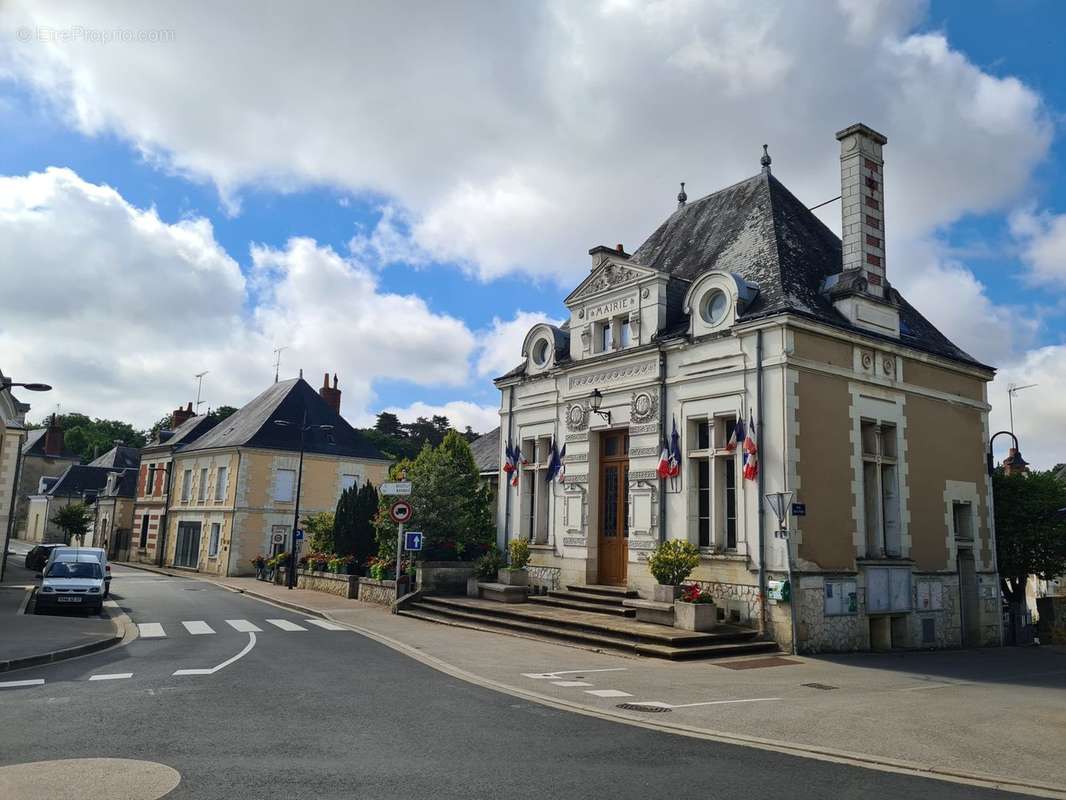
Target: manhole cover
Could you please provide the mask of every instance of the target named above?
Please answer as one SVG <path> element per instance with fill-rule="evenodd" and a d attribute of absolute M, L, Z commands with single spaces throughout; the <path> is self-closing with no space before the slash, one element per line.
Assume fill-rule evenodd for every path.
<path fill-rule="evenodd" d="M 833 690 L 838 689 L 838 687 L 825 684 L 821 683 L 813 682 L 815 683 L 806 683 L 801 685 L 806 687 L 821 690 Z"/>
<path fill-rule="evenodd" d="M 631 703 L 623 703 L 615 706 L 620 709 L 650 713 L 666 713 L 672 710 L 667 707 L 649 704 Z"/>

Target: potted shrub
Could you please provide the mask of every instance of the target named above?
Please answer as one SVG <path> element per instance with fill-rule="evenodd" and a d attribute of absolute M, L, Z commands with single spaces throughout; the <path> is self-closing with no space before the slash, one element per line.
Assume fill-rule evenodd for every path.
<path fill-rule="evenodd" d="M 654 589 L 653 599 L 659 602 L 672 602 L 680 596 L 682 584 L 699 564 L 700 557 L 698 548 L 686 541 L 673 539 L 661 542 L 647 559 L 649 569 L 658 584 Z"/>
<path fill-rule="evenodd" d="M 324 572 L 329 570 L 329 564 L 333 554 L 323 553 L 320 552 L 312 554 L 311 559 L 314 571 Z"/>
<path fill-rule="evenodd" d="M 674 603 L 674 626 L 680 628 L 692 631 L 708 631 L 713 629 L 717 623 L 717 610 L 710 590 L 698 584 L 684 586 L 680 599 Z"/>
<path fill-rule="evenodd" d="M 256 571 L 256 578 L 259 580 L 265 580 L 266 562 L 266 558 L 261 554 L 259 554 L 251 560 L 251 562 Z"/>
<path fill-rule="evenodd" d="M 351 574 L 354 558 L 351 556 L 334 555 L 328 562 L 328 566 L 330 571 L 336 574 Z"/>
<path fill-rule="evenodd" d="M 515 586 L 528 586 L 528 573 L 526 569 L 530 556 L 529 540 L 521 538 L 512 539 L 508 546 L 509 562 L 507 566 L 497 570 L 497 579 L 499 583 Z"/>
<path fill-rule="evenodd" d="M 496 581 L 498 573 L 503 565 L 501 555 L 494 545 L 474 562 L 474 575 L 467 581 L 467 595 L 475 598 L 481 596 L 478 583 Z"/>

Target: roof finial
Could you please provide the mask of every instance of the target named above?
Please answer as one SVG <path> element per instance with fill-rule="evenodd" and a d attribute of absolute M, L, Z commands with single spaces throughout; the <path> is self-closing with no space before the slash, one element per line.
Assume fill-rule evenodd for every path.
<path fill-rule="evenodd" d="M 680 185 L 681 189 L 677 196 L 678 206 L 679 210 L 684 207 L 687 201 L 687 195 L 684 188 L 685 186 L 685 182 L 681 182 Z"/>
<path fill-rule="evenodd" d="M 763 144 L 764 153 L 760 160 L 762 167 L 762 171 L 765 173 L 771 173 L 771 165 L 772 159 L 768 152 L 768 144 Z"/>

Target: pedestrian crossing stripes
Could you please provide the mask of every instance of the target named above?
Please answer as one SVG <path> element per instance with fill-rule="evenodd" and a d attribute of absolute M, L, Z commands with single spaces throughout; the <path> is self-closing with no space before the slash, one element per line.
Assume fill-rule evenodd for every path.
<path fill-rule="evenodd" d="M 242 633 L 262 633 L 264 628 L 275 629 L 286 632 L 305 632 L 309 630 L 308 626 L 327 631 L 344 631 L 349 629 L 341 625 L 325 619 L 309 618 L 297 622 L 280 618 L 274 618 L 261 621 L 252 621 L 245 619 L 224 619 L 225 628 L 221 623 L 202 620 L 188 620 L 165 623 L 145 622 L 137 623 L 140 638 L 150 639 L 155 638 L 167 638 L 176 634 L 187 634 L 196 636 L 216 634 L 230 629 Z"/>

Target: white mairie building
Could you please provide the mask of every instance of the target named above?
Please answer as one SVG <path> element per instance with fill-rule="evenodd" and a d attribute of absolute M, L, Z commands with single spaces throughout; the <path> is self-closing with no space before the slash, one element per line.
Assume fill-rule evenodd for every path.
<path fill-rule="evenodd" d="M 882 136 L 860 123 L 837 133 L 841 146 L 842 241 L 772 175 L 767 154 L 760 174 L 691 203 L 681 192 L 677 210 L 631 255 L 620 246 L 592 248 L 592 271 L 567 298 L 568 319 L 560 326 L 536 324 L 524 339 L 521 365 L 495 381 L 501 392 L 500 464 L 508 444 L 519 446 L 525 459 L 516 488 L 501 474 L 498 511 L 499 542 L 526 537 L 533 543 L 532 581 L 555 589 L 567 584 L 622 584 L 648 595 L 654 583 L 644 561 L 663 539 L 682 539 L 698 546 L 703 557 L 692 578 L 711 588 L 728 617 L 764 630 L 786 649 L 795 635 L 801 652 L 1000 643 L 1001 625 L 990 488 L 985 459 L 988 436 L 987 385 L 995 373 L 950 342 L 891 286 L 885 264 Z M 756 480 L 745 480 L 743 448 L 727 449 L 735 424 L 753 420 L 759 470 Z M 682 460 L 677 478 L 660 479 L 655 469 L 676 421 Z M 786 492 L 802 515 L 788 515 L 786 538 L 763 496 Z M 552 439 L 566 447 L 564 480 L 545 481 Z M 767 594 L 789 578 L 790 600 Z"/>

